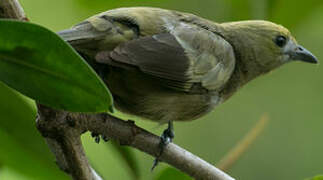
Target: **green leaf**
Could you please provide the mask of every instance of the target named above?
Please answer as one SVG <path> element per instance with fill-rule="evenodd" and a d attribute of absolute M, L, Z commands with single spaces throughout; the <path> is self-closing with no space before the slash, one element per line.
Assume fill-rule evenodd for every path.
<path fill-rule="evenodd" d="M 36 109 L 35 105 L 33 101 L 23 96 L 19 93 L 11 89 L 0 82 L 0 148 L 0 160 L 1 164 L 14 170 L 23 175 L 26 175 L 32 179 L 38 180 L 43 179 L 48 179 L 52 180 L 59 179 L 69 179 L 55 164 L 55 157 L 53 156 L 44 140 L 38 132 L 35 125 Z"/>
<path fill-rule="evenodd" d="M 192 178 L 183 173 L 178 170 L 174 168 L 169 167 L 161 171 L 161 173 L 157 176 L 156 180 L 166 180 L 173 179 L 188 180 L 192 180 Z"/>
<path fill-rule="evenodd" d="M 118 143 L 114 141 L 111 141 L 112 148 L 118 153 L 131 172 L 133 179 L 139 179 L 140 175 L 140 173 L 138 163 L 135 157 L 134 153 L 131 148 L 124 146 L 122 146 Z"/>
<path fill-rule="evenodd" d="M 32 178 L 24 175 L 25 174 L 22 174 L 10 168 L 6 167 L 2 167 L 0 170 L 0 179 L 13 180 L 32 180 Z"/>
<path fill-rule="evenodd" d="M 101 112 L 108 111 L 112 104 L 112 97 L 107 88 L 91 67 L 66 43 L 54 33 L 40 26 L 34 24 L 23 22 L 4 20 L 0 20 L 0 80 L 4 82 L 11 87 L 28 96 L 40 103 L 56 108 L 76 112 Z"/>
<path fill-rule="evenodd" d="M 24 144 L 15 140 L 11 135 L 5 132 L 0 129 L 1 143 L 2 145 L 0 149 L 1 157 L 1 161 L 6 164 L 6 165 L 15 169 L 19 172 L 25 174 L 34 179 L 48 179 L 52 180 L 59 179 L 68 179 L 68 177 L 61 172 L 59 172 L 59 168 L 55 167 L 54 158 L 50 161 L 47 159 L 41 159 L 42 156 L 34 152 L 29 149 L 24 148 Z"/>
<path fill-rule="evenodd" d="M 315 176 L 316 177 L 305 179 L 308 180 L 323 180 L 323 175 L 319 175 Z"/>

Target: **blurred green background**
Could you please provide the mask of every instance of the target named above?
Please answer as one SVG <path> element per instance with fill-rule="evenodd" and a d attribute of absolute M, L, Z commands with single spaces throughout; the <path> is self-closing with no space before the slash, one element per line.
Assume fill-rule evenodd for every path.
<path fill-rule="evenodd" d="M 314 65 L 297 62 L 288 64 L 269 74 L 253 81 L 244 87 L 226 103 L 218 107 L 211 113 L 197 121 L 181 123 L 175 123 L 176 143 L 211 163 L 216 164 L 226 152 L 241 139 L 266 111 L 269 115 L 271 120 L 265 130 L 229 171 L 230 175 L 240 180 L 289 180 L 304 179 L 308 177 L 323 173 L 323 84 L 323 67 L 319 65 Z M 283 25 L 289 29 L 302 45 L 313 52 L 319 60 L 323 61 L 323 1 L 317 0 L 298 1 L 294 0 L 196 0 L 95 0 L 21 0 L 22 5 L 31 21 L 46 27 L 54 31 L 65 29 L 94 14 L 113 8 L 131 6 L 153 6 L 190 12 L 195 14 L 218 22 L 233 21 L 249 19 L 266 19 Z M 0 180 L 51 179 L 69 179 L 56 166 L 54 157 L 50 153 L 45 143 L 36 130 L 34 121 L 36 110 L 33 101 L 23 96 L 0 83 Z M 91 137 L 87 134 L 82 137 L 86 151 L 93 166 L 105 179 L 133 179 L 132 173 L 122 157 L 110 143 L 104 143 L 96 144 Z M 153 172 L 149 172 L 153 158 L 136 150 L 131 150 L 134 154 L 140 179 L 175 179 L 176 172 L 170 169 L 166 169 L 168 165 L 162 164 Z M 136 120 L 138 125 L 159 135 L 164 128 L 151 122 Z"/>

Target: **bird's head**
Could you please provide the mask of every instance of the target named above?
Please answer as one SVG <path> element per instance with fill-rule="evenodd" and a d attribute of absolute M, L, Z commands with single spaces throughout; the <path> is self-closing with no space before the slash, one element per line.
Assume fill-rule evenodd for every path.
<path fill-rule="evenodd" d="M 296 39 L 291 34 L 288 29 L 280 25 L 266 21 L 241 21 L 239 22 L 223 23 L 224 31 L 224 35 L 227 39 L 234 47 L 237 58 L 247 67 L 247 71 L 251 71 L 251 76 L 262 74 L 276 68 L 285 63 L 293 61 L 301 61 L 311 63 L 318 63 L 316 57 L 309 51 L 297 43 Z"/>

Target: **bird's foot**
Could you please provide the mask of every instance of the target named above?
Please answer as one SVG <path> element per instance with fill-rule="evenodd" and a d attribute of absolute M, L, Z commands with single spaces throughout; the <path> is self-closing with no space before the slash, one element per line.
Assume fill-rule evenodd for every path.
<path fill-rule="evenodd" d="M 99 136 L 101 135 L 100 134 L 92 132 L 91 135 L 94 139 L 97 144 L 98 142 L 98 145 L 101 139 L 101 137 L 104 142 L 110 141 L 109 140 L 109 138 L 104 135 Z"/>
<path fill-rule="evenodd" d="M 158 164 L 160 161 L 160 159 L 159 159 L 163 152 L 166 146 L 171 142 L 172 142 L 173 138 L 175 137 L 174 132 L 173 124 L 172 121 L 169 121 L 168 124 L 168 128 L 164 130 L 160 138 L 160 141 L 159 146 L 160 150 L 159 154 L 154 161 L 151 170 L 155 170 L 154 169 Z"/>

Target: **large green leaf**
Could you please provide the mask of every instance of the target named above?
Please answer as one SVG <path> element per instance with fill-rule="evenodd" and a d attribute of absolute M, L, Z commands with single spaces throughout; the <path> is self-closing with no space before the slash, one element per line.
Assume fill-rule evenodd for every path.
<path fill-rule="evenodd" d="M 66 43 L 54 33 L 40 26 L 34 24 L 22 22 L 5 20 L 0 20 L 0 80 L 4 82 L 11 87 L 43 104 L 59 109 L 80 112 L 101 112 L 106 111 L 112 106 L 112 97 L 108 90 L 102 81 L 83 59 Z"/>

